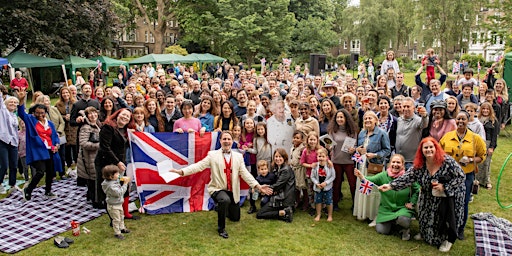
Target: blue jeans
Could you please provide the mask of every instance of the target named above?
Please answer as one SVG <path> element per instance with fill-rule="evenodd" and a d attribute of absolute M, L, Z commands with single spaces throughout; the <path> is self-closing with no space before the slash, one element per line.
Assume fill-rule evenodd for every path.
<path fill-rule="evenodd" d="M 463 233 L 464 231 L 465 226 L 467 222 L 468 216 L 468 206 L 471 196 L 472 188 L 475 177 L 474 171 L 470 173 L 466 173 L 466 178 L 465 183 L 466 189 L 464 207 L 464 213 L 463 224 L 459 229 L 459 234 Z"/>
<path fill-rule="evenodd" d="M 15 186 L 16 182 L 17 169 L 18 151 L 17 146 L 13 146 L 0 141 L 0 180 L 3 184 L 3 180 L 8 168 L 9 168 L 9 186 Z"/>

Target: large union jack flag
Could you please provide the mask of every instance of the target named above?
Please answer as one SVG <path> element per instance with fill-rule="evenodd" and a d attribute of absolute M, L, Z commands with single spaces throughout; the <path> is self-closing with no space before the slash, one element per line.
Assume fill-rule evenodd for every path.
<path fill-rule="evenodd" d="M 213 209 L 214 204 L 207 191 L 207 186 L 210 180 L 210 169 L 186 177 L 181 177 L 166 183 L 158 172 L 157 163 L 167 160 L 172 160 L 174 169 L 180 169 L 203 159 L 209 151 L 220 148 L 218 132 L 206 133 L 201 138 L 198 133 L 183 134 L 173 133 L 159 133 L 129 132 L 132 161 L 129 167 L 134 169 L 134 176 L 141 205 L 144 211 L 149 214 L 160 214 L 178 212 L 192 212 Z M 241 182 L 241 195 L 248 195 L 248 187 L 246 183 Z"/>

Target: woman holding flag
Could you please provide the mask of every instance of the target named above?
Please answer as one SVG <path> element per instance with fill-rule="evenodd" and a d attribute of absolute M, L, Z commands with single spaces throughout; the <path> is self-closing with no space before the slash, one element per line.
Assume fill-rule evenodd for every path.
<path fill-rule="evenodd" d="M 425 239 L 426 242 L 432 245 L 438 246 L 441 252 L 448 252 L 457 238 L 457 232 L 459 227 L 463 225 L 465 189 L 465 176 L 463 171 L 457 162 L 450 156 L 445 153 L 439 143 L 433 137 L 427 137 L 420 142 L 416 155 L 413 168 L 406 172 L 401 176 L 386 184 L 380 186 L 379 190 L 383 192 L 391 190 L 400 190 L 409 186 L 415 182 L 420 184 L 422 191 L 420 195 L 418 207 L 418 216 L 420 233 L 414 237 L 417 240 Z"/>
<path fill-rule="evenodd" d="M 364 127 L 360 132 L 358 136 L 356 152 L 362 156 L 363 162 L 360 164 L 363 175 L 367 176 L 376 174 L 381 172 L 386 158 L 390 156 L 391 150 L 390 141 L 387 133 L 378 127 L 378 117 L 374 112 L 369 110 L 363 116 L 363 123 Z M 355 194 L 353 214 L 358 220 L 363 220 L 368 218 L 373 221 L 370 226 L 374 226 L 373 224 L 377 213 L 380 200 L 380 194 L 376 191 L 365 195 L 358 193 Z M 362 183 L 359 179 L 356 186 L 357 187 Z"/>
<path fill-rule="evenodd" d="M 414 182 L 412 186 L 398 191 L 389 191 L 381 193 L 381 197 L 380 204 L 376 221 L 376 229 L 378 233 L 387 235 L 391 233 L 392 226 L 396 224 L 401 228 L 402 240 L 410 240 L 410 230 L 411 218 L 415 215 L 414 206 L 417 201 L 420 188 L 419 184 Z M 357 169 L 354 170 L 354 174 L 363 181 L 366 180 L 377 185 L 382 185 L 388 183 L 401 176 L 405 173 L 405 160 L 403 156 L 399 154 L 395 154 L 391 158 L 389 166 L 386 171 L 367 178 Z"/>

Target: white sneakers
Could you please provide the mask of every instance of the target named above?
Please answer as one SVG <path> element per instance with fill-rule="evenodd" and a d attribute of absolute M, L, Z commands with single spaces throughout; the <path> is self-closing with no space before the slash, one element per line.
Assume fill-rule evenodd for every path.
<path fill-rule="evenodd" d="M 439 251 L 444 252 L 449 252 L 452 246 L 452 243 L 451 243 L 446 240 L 444 241 L 443 241 L 439 248 Z"/>
<path fill-rule="evenodd" d="M 420 233 L 419 233 L 415 235 L 414 238 L 415 240 L 419 241 L 423 240 L 423 239 Z"/>
<path fill-rule="evenodd" d="M 370 223 L 367 225 L 370 227 L 375 227 L 376 225 L 376 219 L 375 219 Z"/>
<path fill-rule="evenodd" d="M 411 236 L 410 233 L 410 229 L 404 229 L 401 231 L 402 235 L 402 240 L 406 241 L 410 240 Z"/>
<path fill-rule="evenodd" d="M 5 194 L 8 192 L 6 191 L 4 186 L 0 184 L 0 194 Z"/>

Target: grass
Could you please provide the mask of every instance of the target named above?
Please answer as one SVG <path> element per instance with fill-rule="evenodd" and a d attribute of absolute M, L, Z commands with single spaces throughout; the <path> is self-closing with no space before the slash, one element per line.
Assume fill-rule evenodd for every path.
<path fill-rule="evenodd" d="M 402 241 L 398 235 L 385 236 L 377 234 L 374 228 L 368 227 L 366 222 L 356 220 L 350 212 L 351 200 L 344 199 L 340 205 L 342 209 L 334 214 L 332 223 L 327 223 L 324 215 L 319 223 L 315 223 L 312 217 L 300 210 L 295 216 L 292 224 L 273 220 L 257 220 L 254 215 L 247 215 L 248 203 L 242 209 L 241 221 L 235 223 L 227 221 L 227 230 L 231 237 L 226 240 L 219 237 L 216 232 L 217 218 L 216 212 L 183 213 L 151 216 L 145 214 L 140 221 L 125 220 L 127 227 L 132 230 L 125 241 L 119 241 L 113 237 L 113 231 L 108 225 L 109 221 L 106 215 L 89 222 L 81 224 L 91 230 L 91 234 L 84 234 L 74 238 L 76 242 L 67 249 L 59 249 L 53 245 L 53 238 L 18 253 L 20 255 L 188 255 L 350 255 L 439 255 L 437 248 L 420 241 Z M 512 220 L 512 209 L 501 209 L 496 201 L 496 190 L 481 189 L 469 208 L 470 214 L 478 212 L 490 212 L 499 217 Z M 497 149 L 493 156 L 491 182 L 496 187 L 498 174 L 505 159 L 512 150 L 512 139 L 500 136 Z M 469 219 L 465 232 L 466 240 L 456 242 L 448 255 L 474 255 L 475 249 L 473 222 Z M 511 168 L 505 168 L 500 187 L 500 200 L 505 205 L 512 204 L 512 176 L 508 173 Z M 415 220 L 412 229 L 412 236 L 418 232 L 418 224 Z M 343 192 L 345 196 L 349 196 L 348 185 L 344 181 Z M 406 74 L 406 85 L 412 85 L 407 79 L 415 74 Z M 72 237 L 70 230 L 61 235 Z M 512 128 L 506 127 L 507 131 L 512 132 Z"/>
<path fill-rule="evenodd" d="M 271 220 L 257 220 L 254 215 L 245 214 L 248 208 L 247 204 L 242 209 L 242 217 L 240 222 L 227 222 L 227 230 L 231 237 L 225 241 L 216 234 L 216 212 L 184 213 L 152 216 L 144 215 L 140 221 L 125 220 L 127 227 L 132 230 L 125 241 L 119 241 L 113 237 L 113 231 L 108 225 L 109 221 L 106 215 L 84 224 L 92 233 L 74 237 L 76 242 L 68 249 L 59 249 L 53 245 L 53 239 L 41 243 L 17 254 L 22 255 L 166 255 L 170 254 L 179 255 L 259 255 L 263 254 L 278 255 L 370 255 L 374 254 L 387 255 L 440 255 L 436 248 L 420 241 L 402 241 L 398 235 L 386 236 L 377 234 L 374 228 L 367 227 L 367 222 L 358 221 L 351 215 L 349 199 L 341 202 L 341 210 L 334 213 L 334 220 L 331 224 L 325 221 L 325 215 L 319 223 L 315 223 L 312 217 L 301 211 L 296 214 L 293 223 Z M 470 206 L 470 213 L 483 212 L 491 212 L 496 216 L 512 220 L 512 210 L 501 209 L 496 202 L 495 190 L 482 189 Z M 493 158 L 492 169 L 492 182 L 495 186 L 499 170 L 512 147 L 511 138 L 499 137 L 499 146 Z M 456 242 L 449 255 L 474 255 L 475 247 L 473 228 L 473 222 L 469 220 L 466 229 L 466 240 Z M 500 188 L 501 202 L 506 205 L 511 204 L 511 187 L 512 177 L 505 172 Z M 418 232 L 418 223 L 414 221 L 412 231 L 413 236 Z M 346 182 L 342 187 L 345 195 L 349 194 Z M 71 238 L 71 231 L 62 234 Z"/>

